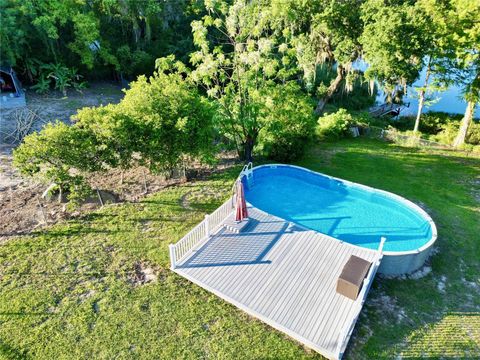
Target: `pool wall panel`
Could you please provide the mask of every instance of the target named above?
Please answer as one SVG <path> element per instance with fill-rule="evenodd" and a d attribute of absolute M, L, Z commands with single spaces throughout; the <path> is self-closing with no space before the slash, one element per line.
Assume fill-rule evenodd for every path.
<path fill-rule="evenodd" d="M 380 267 L 378 271 L 379 273 L 390 276 L 397 276 L 414 272 L 423 266 L 431 253 L 431 247 L 416 253 L 410 254 L 399 254 L 399 255 L 391 253 L 387 254 L 384 254 Z"/>

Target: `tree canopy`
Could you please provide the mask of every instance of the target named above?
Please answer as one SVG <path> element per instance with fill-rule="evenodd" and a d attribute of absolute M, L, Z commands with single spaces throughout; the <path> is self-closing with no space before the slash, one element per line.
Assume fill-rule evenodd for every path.
<path fill-rule="evenodd" d="M 316 117 L 324 112 L 326 105 L 342 90 L 347 93 L 357 84 L 364 85 L 363 76 L 353 65 L 359 59 L 369 63 L 365 75 L 371 83 L 375 81 L 391 95 L 389 101 L 395 101 L 392 91 L 412 85 L 426 66 L 426 81 L 419 88 L 419 108 L 414 130 L 418 130 L 422 109 L 430 83 L 460 86 L 467 105 L 454 145 L 464 144 L 480 94 L 480 3 L 468 0 L 314 0 L 308 1 L 286 0 L 181 0 L 177 1 L 137 0 L 112 1 L 108 0 L 0 0 L 2 18 L 0 58 L 18 68 L 23 77 L 34 83 L 36 91 L 44 91 L 53 86 L 65 95 L 69 87 L 82 88 L 81 77 L 135 78 L 120 104 L 81 109 L 75 117 L 73 127 L 57 123 L 29 136 L 15 152 L 15 161 L 23 173 L 53 181 L 73 194 L 88 189 L 84 174 L 116 167 L 127 168 L 138 162 L 157 172 L 168 170 L 189 159 L 212 160 L 219 142 L 235 148 L 241 158 L 251 162 L 254 152 L 282 161 L 290 161 L 299 156 L 315 133 Z M 353 120 L 342 109 L 319 120 L 320 131 L 346 133 Z"/>
<path fill-rule="evenodd" d="M 274 34 L 270 22 L 270 12 L 262 6 L 261 2 L 248 3 L 241 0 L 229 7 L 226 2 L 206 2 L 207 15 L 200 20 L 192 22 L 194 42 L 198 50 L 191 54 L 191 61 L 195 67 L 191 75 L 192 79 L 205 88 L 208 96 L 217 101 L 219 125 L 224 134 L 233 141 L 240 155 L 251 162 L 253 149 L 267 117 L 261 117 L 262 109 L 265 105 L 264 98 L 276 82 L 287 84 L 297 69 L 288 51 Z"/>
<path fill-rule="evenodd" d="M 89 1 L 84 0 L 0 0 L 0 7 L 2 15 L 0 58 L 3 62 L 16 66 L 33 82 L 38 76 L 40 63 L 60 63 L 70 67 L 81 68 L 82 74 L 90 77 L 110 75 L 113 70 L 126 76 L 153 72 L 155 59 L 173 53 L 187 60 L 187 54 L 191 49 L 190 20 L 199 8 L 195 1 L 184 0 L 170 1 L 145 0 L 141 1 L 128 0 L 122 1 L 98 0 Z"/>

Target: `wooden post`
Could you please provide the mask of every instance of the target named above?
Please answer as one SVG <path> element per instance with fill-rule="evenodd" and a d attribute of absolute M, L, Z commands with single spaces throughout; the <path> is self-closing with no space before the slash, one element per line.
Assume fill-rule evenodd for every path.
<path fill-rule="evenodd" d="M 39 199 L 37 197 L 37 201 L 41 211 L 43 218 L 44 224 L 47 224 L 48 223 L 43 207 Z"/>
<path fill-rule="evenodd" d="M 145 194 L 149 193 L 148 192 L 148 189 L 146 179 L 145 169 L 142 169 L 143 178 L 144 188 Z"/>
<path fill-rule="evenodd" d="M 99 188 L 96 188 L 96 192 L 99 199 L 100 203 L 103 208 L 104 204 L 104 203 L 101 195 L 98 189 Z"/>
<path fill-rule="evenodd" d="M 210 235 L 209 228 L 209 216 L 207 213 L 205 216 L 205 235 L 208 239 Z"/>
<path fill-rule="evenodd" d="M 170 244 L 169 247 L 170 260 L 171 266 L 170 265 L 171 270 L 174 270 L 176 266 L 176 261 L 175 256 L 176 258 L 175 250 L 175 246 L 174 244 Z"/>
<path fill-rule="evenodd" d="M 63 190 L 62 185 L 59 185 L 58 203 L 61 203 L 62 201 L 63 194 Z"/>

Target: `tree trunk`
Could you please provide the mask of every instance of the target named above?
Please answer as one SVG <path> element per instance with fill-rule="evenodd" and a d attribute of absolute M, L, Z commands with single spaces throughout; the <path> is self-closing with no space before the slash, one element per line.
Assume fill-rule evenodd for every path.
<path fill-rule="evenodd" d="M 138 43 L 140 39 L 140 35 L 141 31 L 140 27 L 136 18 L 133 18 L 132 21 L 132 29 L 133 39 L 136 47 L 138 47 Z"/>
<path fill-rule="evenodd" d="M 146 17 L 145 20 L 145 38 L 146 44 L 149 44 L 151 41 L 151 32 L 152 34 L 151 28 L 150 21 L 149 17 Z"/>
<path fill-rule="evenodd" d="M 323 111 L 324 108 L 326 104 L 331 98 L 339 88 L 344 78 L 345 74 L 345 70 L 342 65 L 339 64 L 337 67 L 337 75 L 335 79 L 331 82 L 324 97 L 320 99 L 319 100 L 316 107 L 315 112 L 316 115 L 320 115 Z"/>
<path fill-rule="evenodd" d="M 244 149 L 244 160 L 247 162 L 253 162 L 253 150 L 255 143 L 255 137 L 251 136 L 247 136 L 247 137 L 243 145 Z"/>
<path fill-rule="evenodd" d="M 459 147 L 465 143 L 465 141 L 469 126 L 472 120 L 475 106 L 475 102 L 471 101 L 467 102 L 467 107 L 463 118 L 461 124 L 458 134 L 455 139 L 453 143 L 454 148 L 455 147 Z"/>
<path fill-rule="evenodd" d="M 414 127 L 414 132 L 418 132 L 419 130 L 420 120 L 425 100 L 426 89 L 427 89 L 431 68 L 430 63 L 430 59 L 427 66 L 427 68 L 426 75 L 424 85 L 422 90 L 420 91 L 418 109 Z"/>

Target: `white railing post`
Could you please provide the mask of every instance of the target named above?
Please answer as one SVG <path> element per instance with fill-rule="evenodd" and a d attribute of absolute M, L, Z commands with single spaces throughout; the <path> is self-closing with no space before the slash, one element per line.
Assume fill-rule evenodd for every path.
<path fill-rule="evenodd" d="M 209 238 L 210 237 L 209 224 L 209 216 L 207 213 L 205 216 L 205 234 L 206 238 Z"/>
<path fill-rule="evenodd" d="M 176 266 L 176 259 L 175 246 L 174 244 L 170 244 L 169 247 L 170 260 L 171 266 L 171 270 L 174 270 Z"/>
<path fill-rule="evenodd" d="M 348 324 L 347 323 L 340 331 L 339 341 L 337 344 L 336 353 L 337 359 L 341 359 L 342 355 L 343 344 L 344 344 L 347 334 L 349 330 Z"/>
<path fill-rule="evenodd" d="M 381 237 L 381 239 L 379 247 L 377 251 L 381 254 L 383 253 L 383 248 L 386 241 L 386 238 L 385 237 Z"/>
<path fill-rule="evenodd" d="M 194 248 L 201 242 L 210 238 L 212 233 L 220 226 L 227 216 L 229 216 L 233 209 L 233 205 L 231 202 L 232 197 L 211 214 L 206 214 L 204 220 L 192 229 L 176 243 L 169 245 L 171 268 L 173 271 L 177 266 L 177 262 L 180 262 L 186 255 L 190 251 Z"/>

